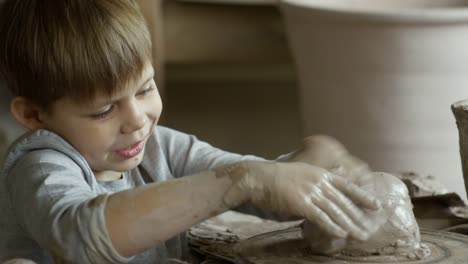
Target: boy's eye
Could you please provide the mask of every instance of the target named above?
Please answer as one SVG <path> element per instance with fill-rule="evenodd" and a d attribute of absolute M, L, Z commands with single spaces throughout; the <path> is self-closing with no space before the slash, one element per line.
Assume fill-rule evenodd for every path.
<path fill-rule="evenodd" d="M 142 91 L 141 91 L 136 95 L 140 96 L 144 96 L 148 94 L 149 93 L 155 89 L 153 88 L 155 87 L 151 86 L 147 88 Z"/>
<path fill-rule="evenodd" d="M 112 111 L 114 107 L 112 104 L 111 106 L 110 106 L 105 110 L 98 113 L 92 114 L 91 117 L 95 119 L 100 119 L 104 118 L 109 115 Z"/>

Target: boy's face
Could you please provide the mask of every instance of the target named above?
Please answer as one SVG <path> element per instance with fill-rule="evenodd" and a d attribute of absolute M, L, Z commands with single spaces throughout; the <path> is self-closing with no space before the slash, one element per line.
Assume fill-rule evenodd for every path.
<path fill-rule="evenodd" d="M 162 102 L 153 78 L 155 73 L 150 63 L 146 65 L 141 75 L 135 82 L 130 82 L 126 88 L 111 98 L 110 103 L 107 96 L 98 96 L 88 105 L 79 104 L 68 98 L 63 98 L 54 103 L 52 111 L 40 115 L 45 128 L 59 134 L 79 151 L 84 157 L 94 172 L 97 180 L 111 180 L 119 178 L 122 172 L 136 167 L 142 160 L 147 139 L 153 132 L 162 111 Z"/>

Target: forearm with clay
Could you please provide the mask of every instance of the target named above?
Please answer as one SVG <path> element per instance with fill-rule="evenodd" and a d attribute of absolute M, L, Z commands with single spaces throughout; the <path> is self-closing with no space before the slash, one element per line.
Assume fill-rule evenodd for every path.
<path fill-rule="evenodd" d="M 193 225 L 229 209 L 223 202 L 226 192 L 233 186 L 230 177 L 217 177 L 215 171 L 206 171 L 201 173 L 165 182 L 149 184 L 141 187 L 109 195 L 105 209 L 106 224 L 110 238 L 116 250 L 123 256 L 131 256 L 143 251 L 184 231 Z"/>

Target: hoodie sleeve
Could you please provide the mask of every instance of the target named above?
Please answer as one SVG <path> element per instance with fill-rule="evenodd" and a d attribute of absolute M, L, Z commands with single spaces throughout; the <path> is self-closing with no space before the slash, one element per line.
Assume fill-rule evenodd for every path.
<path fill-rule="evenodd" d="M 162 127 L 158 127 L 158 132 L 157 136 L 168 162 L 171 169 L 175 177 L 179 177 L 194 174 L 204 170 L 208 170 L 238 162 L 244 160 L 265 160 L 261 158 L 251 155 L 241 155 L 222 150 L 200 140 L 194 136 L 168 128 Z"/>
<path fill-rule="evenodd" d="M 62 259 L 68 263 L 125 263 L 131 260 L 118 254 L 110 240 L 105 223 L 104 210 L 107 199 L 107 194 L 99 195 L 85 179 L 84 174 L 80 167 L 64 154 L 54 151 L 43 151 L 34 151 L 22 157 L 9 172 L 6 179 L 7 188 L 12 209 L 18 222 L 24 230 L 27 236 L 32 238 L 43 248 L 49 251 L 52 256 Z"/>

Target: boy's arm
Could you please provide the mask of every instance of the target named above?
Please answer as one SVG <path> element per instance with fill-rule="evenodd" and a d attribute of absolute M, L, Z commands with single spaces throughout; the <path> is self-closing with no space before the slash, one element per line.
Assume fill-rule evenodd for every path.
<path fill-rule="evenodd" d="M 228 209 L 223 199 L 226 193 L 232 186 L 232 181 L 227 177 L 217 177 L 215 171 L 206 171 L 198 174 L 169 181 L 148 184 L 144 186 L 113 194 L 108 199 L 105 211 L 106 224 L 110 238 L 117 251 L 124 256 L 131 256 L 159 243 L 169 239 L 196 224 L 208 218 L 223 212 Z"/>
<path fill-rule="evenodd" d="M 177 131 L 166 127 L 158 126 L 157 131 L 157 139 L 156 139 L 165 155 L 171 171 L 176 178 L 194 174 L 203 171 L 210 170 L 238 162 L 248 160 L 255 160 L 262 161 L 265 159 L 251 155 L 241 155 L 220 149 L 205 142 L 192 135 Z M 146 154 L 149 154 L 149 159 L 145 159 L 151 163 L 151 150 L 147 146 Z"/>
<path fill-rule="evenodd" d="M 288 154 L 282 156 L 277 159 L 278 161 L 303 162 L 324 168 L 346 178 L 354 183 L 359 178 L 369 174 L 371 171 L 367 163 L 348 152 L 344 145 L 336 139 L 332 137 L 324 135 L 313 135 L 303 139 L 299 148 Z"/>
<path fill-rule="evenodd" d="M 245 160 L 256 160 L 261 161 L 266 159 L 251 155 L 241 155 L 216 148 L 205 142 L 199 140 L 194 136 L 163 127 L 159 127 L 161 133 L 159 134 L 162 147 L 168 155 L 168 161 L 176 177 L 183 176 L 205 170 L 213 169 L 222 166 Z M 297 161 L 308 163 L 329 170 L 353 180 L 363 174 L 370 173 L 370 168 L 366 163 L 348 152 L 344 145 L 332 137 L 324 135 L 315 135 L 304 138 L 298 148 L 292 152 L 278 157 L 276 161 L 292 162 Z"/>

